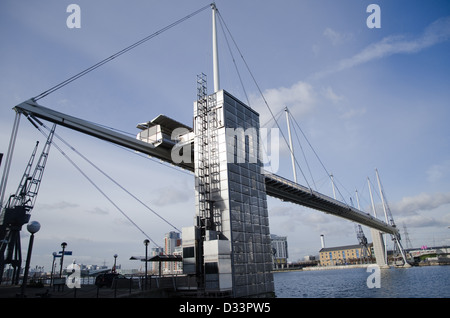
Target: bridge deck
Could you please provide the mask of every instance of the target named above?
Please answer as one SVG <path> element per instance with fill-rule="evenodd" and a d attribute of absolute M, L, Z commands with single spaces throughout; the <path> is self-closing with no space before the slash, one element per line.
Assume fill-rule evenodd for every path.
<path fill-rule="evenodd" d="M 268 195 L 286 201 L 301 205 L 347 219 L 387 233 L 394 234 L 398 233 L 397 229 L 369 215 L 332 198 L 317 192 L 274 174 L 265 173 L 265 178 L 266 190 Z M 165 147 L 156 147 L 144 142 L 81 119 L 46 108 L 38 104 L 32 100 L 28 100 L 13 108 L 18 112 L 31 115 L 81 132 L 149 155 L 170 163 L 174 164 L 171 159 L 170 150 Z M 194 170 L 193 164 L 180 163 L 175 165 L 190 171 Z"/>
<path fill-rule="evenodd" d="M 339 201 L 318 192 L 310 190 L 310 189 L 291 181 L 277 175 L 266 172 L 265 175 L 265 182 L 267 195 L 286 201 L 301 205 L 353 221 L 381 231 L 392 234 L 396 234 L 398 231 L 396 228 L 391 226 L 368 214 L 347 205 Z"/>

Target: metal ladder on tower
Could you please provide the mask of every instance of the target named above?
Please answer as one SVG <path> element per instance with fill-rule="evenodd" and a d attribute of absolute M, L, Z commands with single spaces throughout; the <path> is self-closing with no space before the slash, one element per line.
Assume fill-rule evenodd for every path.
<path fill-rule="evenodd" d="M 207 96 L 206 79 L 206 75 L 202 74 L 197 77 L 197 102 L 196 133 L 198 150 L 197 167 L 197 183 L 199 199 L 198 201 L 199 207 L 200 226 L 204 228 L 204 232 L 208 230 L 219 232 L 221 231 L 221 211 L 214 207 L 215 194 L 220 190 L 220 169 L 217 112 L 215 108 L 216 102 L 215 95 Z"/>
<path fill-rule="evenodd" d="M 198 215 L 199 219 L 198 221 L 202 236 L 203 238 L 208 227 L 209 202 L 210 182 L 208 150 L 208 105 L 206 81 L 206 74 L 202 74 L 197 76 L 197 111 L 196 118 L 195 133 L 197 140 L 197 154 L 196 171 L 198 195 Z"/>

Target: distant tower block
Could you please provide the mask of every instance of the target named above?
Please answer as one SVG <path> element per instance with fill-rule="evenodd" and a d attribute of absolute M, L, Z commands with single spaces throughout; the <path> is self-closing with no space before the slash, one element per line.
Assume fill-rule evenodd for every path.
<path fill-rule="evenodd" d="M 272 268 L 272 255 L 264 177 L 261 171 L 262 163 L 259 157 L 259 114 L 225 91 L 222 90 L 208 97 L 207 117 L 203 118 L 197 101 L 194 108 L 195 138 L 194 146 L 197 224 L 194 229 L 183 229 L 183 250 L 186 256 L 196 254 L 195 268 L 204 276 L 199 286 L 204 286 L 205 292 L 221 292 L 228 291 L 235 297 L 273 295 L 274 291 Z M 192 273 L 194 269 L 193 259 L 183 256 L 187 271 Z M 196 253 L 192 253 L 192 247 L 196 249 Z M 199 262 L 204 265 L 199 267 Z"/>

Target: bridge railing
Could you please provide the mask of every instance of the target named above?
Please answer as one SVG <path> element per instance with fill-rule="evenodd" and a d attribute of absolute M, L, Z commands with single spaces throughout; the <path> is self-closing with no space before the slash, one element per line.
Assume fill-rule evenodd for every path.
<path fill-rule="evenodd" d="M 278 175 L 263 170 L 266 180 L 266 190 L 269 195 L 314 209 L 347 219 L 390 234 L 398 234 L 398 229 L 370 215 L 369 213 L 363 212 L 342 202 L 294 182 Z"/>

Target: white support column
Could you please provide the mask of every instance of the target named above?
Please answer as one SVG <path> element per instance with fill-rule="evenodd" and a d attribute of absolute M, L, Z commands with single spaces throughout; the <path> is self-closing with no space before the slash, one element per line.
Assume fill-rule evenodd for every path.
<path fill-rule="evenodd" d="M 294 178 L 294 182 L 297 183 L 297 177 L 295 165 L 295 159 L 293 146 L 292 141 L 290 126 L 289 116 L 289 112 L 287 107 L 285 107 L 285 111 L 286 115 L 287 124 L 289 139 L 289 144 L 291 156 L 292 166 Z"/>
<path fill-rule="evenodd" d="M 331 174 L 330 177 L 332 184 L 333 196 L 336 201 L 336 193 L 335 189 L 334 178 L 333 174 Z"/>
<path fill-rule="evenodd" d="M 375 169 L 376 173 L 377 181 L 379 189 L 380 195 L 382 202 L 383 209 L 385 217 L 385 222 L 388 224 L 390 224 L 387 213 L 386 204 L 382 190 L 380 181 L 377 169 Z M 387 260 L 387 241 L 385 238 L 384 242 L 385 256 Z"/>
<path fill-rule="evenodd" d="M 357 204 L 358 210 L 362 211 L 361 210 L 359 197 L 357 189 L 355 192 L 356 194 Z"/>
<path fill-rule="evenodd" d="M 384 200 L 384 195 L 382 190 L 381 183 L 379 178 L 378 171 L 379 170 L 375 169 L 377 180 L 378 185 L 381 199 L 382 201 L 383 209 L 385 217 L 385 222 L 388 224 L 390 224 L 390 222 L 388 218 L 387 212 L 385 198 Z"/>
<path fill-rule="evenodd" d="M 217 9 L 214 3 L 211 4 L 212 12 L 212 30 L 213 52 L 213 63 L 214 85 L 214 91 L 215 93 L 219 91 L 220 89 L 219 63 L 218 48 L 217 34 L 216 21 L 216 13 Z"/>
<path fill-rule="evenodd" d="M 389 268 L 388 264 L 387 263 L 386 253 L 384 244 L 383 235 L 381 231 L 374 229 L 371 228 L 371 233 L 372 237 L 375 256 L 377 265 L 379 265 L 381 269 L 382 268 Z M 369 178 L 367 178 L 368 180 L 369 191 L 374 215 L 376 218 L 376 211 L 371 188 Z"/>
<path fill-rule="evenodd" d="M 387 224 L 394 225 L 394 221 L 392 216 L 389 210 L 389 217 L 388 214 L 388 208 L 387 203 L 385 199 L 378 171 L 379 170 L 375 169 L 378 185 L 381 198 L 383 206 L 383 208 L 385 216 L 385 220 Z M 404 262 L 404 267 L 410 267 L 410 265 L 408 264 L 406 256 L 398 235 L 391 235 L 392 238 L 394 242 L 397 246 L 402 256 L 402 258 Z M 385 241 L 385 249 L 386 255 L 387 253 L 387 248 L 386 239 Z"/>
<path fill-rule="evenodd" d="M 385 257 L 385 253 L 382 233 L 378 230 L 371 228 L 371 234 L 373 242 L 374 251 L 376 260 L 376 264 L 382 268 L 389 268 L 389 266 Z"/>

